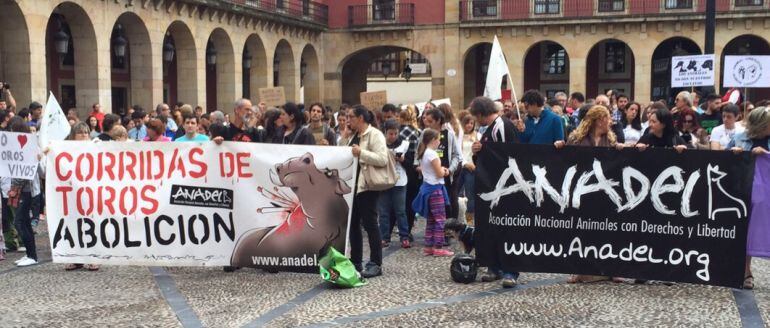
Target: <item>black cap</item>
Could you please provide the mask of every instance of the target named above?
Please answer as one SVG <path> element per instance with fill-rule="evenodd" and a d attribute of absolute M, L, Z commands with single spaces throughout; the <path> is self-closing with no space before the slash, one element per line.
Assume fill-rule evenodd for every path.
<path fill-rule="evenodd" d="M 31 110 L 32 110 L 44 107 L 38 102 L 35 101 L 31 103 L 28 108 Z"/>

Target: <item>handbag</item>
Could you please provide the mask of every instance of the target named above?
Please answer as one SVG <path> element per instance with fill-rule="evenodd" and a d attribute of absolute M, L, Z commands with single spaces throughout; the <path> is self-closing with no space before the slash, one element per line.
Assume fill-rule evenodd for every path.
<path fill-rule="evenodd" d="M 398 179 L 395 166 L 396 164 L 394 156 L 390 151 L 387 151 L 388 155 L 387 165 L 383 167 L 377 167 L 370 165 L 362 165 L 362 174 L 365 184 L 367 190 L 378 191 L 387 190 L 395 186 Z"/>

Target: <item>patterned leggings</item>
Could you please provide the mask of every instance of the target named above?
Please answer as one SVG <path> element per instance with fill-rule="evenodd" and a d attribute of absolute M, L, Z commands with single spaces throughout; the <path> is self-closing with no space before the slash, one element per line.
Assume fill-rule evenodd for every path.
<path fill-rule="evenodd" d="M 433 247 L 439 249 L 443 246 L 445 237 L 444 228 L 444 224 L 446 220 L 446 216 L 444 196 L 442 190 L 435 190 L 429 197 L 430 212 L 427 221 L 425 233 L 425 247 Z"/>

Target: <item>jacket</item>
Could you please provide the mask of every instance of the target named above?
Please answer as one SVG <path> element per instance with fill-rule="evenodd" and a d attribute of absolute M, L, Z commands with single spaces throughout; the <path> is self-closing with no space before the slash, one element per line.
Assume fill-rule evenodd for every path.
<path fill-rule="evenodd" d="M 736 133 L 726 148 L 728 150 L 734 147 L 738 147 L 743 149 L 746 151 L 750 151 L 753 144 L 752 140 L 748 136 L 746 131 L 741 131 L 743 132 Z M 770 140 L 768 143 L 768 148 L 770 148 Z"/>
<path fill-rule="evenodd" d="M 442 190 L 444 198 L 445 204 L 449 204 L 448 192 L 444 184 L 433 185 L 423 182 L 420 187 L 418 195 L 416 196 L 411 205 L 414 212 L 425 218 L 429 217 L 430 208 L 429 199 L 431 194 L 437 190 Z"/>
<path fill-rule="evenodd" d="M 359 170 L 357 180 L 357 194 L 367 190 L 363 176 L 363 172 L 373 166 L 378 168 L 382 168 L 388 166 L 388 160 L 389 152 L 386 145 L 386 140 L 381 131 L 370 125 L 368 127 L 360 136 L 359 146 L 361 150 L 359 158 Z"/>

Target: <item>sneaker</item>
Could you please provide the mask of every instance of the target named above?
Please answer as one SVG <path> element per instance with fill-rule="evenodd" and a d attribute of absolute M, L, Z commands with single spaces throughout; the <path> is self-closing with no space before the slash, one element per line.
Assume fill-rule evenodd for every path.
<path fill-rule="evenodd" d="M 433 248 L 431 247 L 425 247 L 423 250 L 423 254 L 427 256 L 429 256 L 433 255 Z"/>
<path fill-rule="evenodd" d="M 434 249 L 433 252 L 433 256 L 438 257 L 447 257 L 455 255 L 453 254 L 455 253 L 447 249 Z"/>
<path fill-rule="evenodd" d="M 16 265 L 19 267 L 24 267 L 34 265 L 39 263 L 35 260 L 31 258 L 27 258 L 22 261 L 18 262 Z"/>
<path fill-rule="evenodd" d="M 516 279 L 514 279 L 512 275 L 508 274 L 504 274 L 502 280 L 502 287 L 505 288 L 513 288 L 517 283 Z"/>
<path fill-rule="evenodd" d="M 382 271 L 380 266 L 376 264 L 369 262 L 371 263 L 367 263 L 366 267 L 361 274 L 363 278 L 370 278 L 382 275 Z"/>
<path fill-rule="evenodd" d="M 481 281 L 484 282 L 491 282 L 502 279 L 501 275 L 495 272 L 487 270 L 487 272 L 482 276 Z"/>
<path fill-rule="evenodd" d="M 405 239 L 401 241 L 401 248 L 411 248 L 411 244 L 409 240 L 407 239 Z"/>
<path fill-rule="evenodd" d="M 17 264 L 29 258 L 25 255 L 25 256 L 19 259 L 14 261 L 15 264 Z"/>

